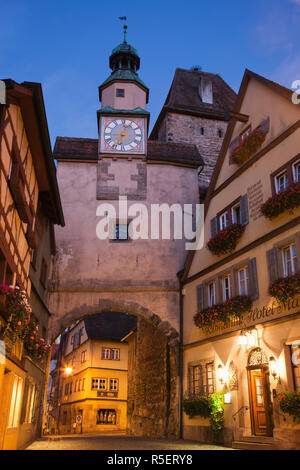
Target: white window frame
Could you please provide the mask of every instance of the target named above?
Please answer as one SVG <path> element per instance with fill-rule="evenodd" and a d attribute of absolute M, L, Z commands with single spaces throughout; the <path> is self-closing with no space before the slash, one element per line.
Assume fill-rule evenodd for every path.
<path fill-rule="evenodd" d="M 111 357 L 110 355 L 111 360 L 120 360 L 120 349 L 118 348 L 111 348 Z"/>
<path fill-rule="evenodd" d="M 248 295 L 249 293 L 249 271 L 248 266 L 244 266 L 244 267 L 238 270 L 238 281 L 239 295 Z"/>
<path fill-rule="evenodd" d="M 282 248 L 282 257 L 283 271 L 284 277 L 286 277 L 295 274 L 297 270 L 296 269 L 296 265 L 295 261 L 297 261 L 297 257 L 296 246 L 293 242 L 291 244 Z M 290 259 L 291 260 L 287 260 L 286 255 L 289 251 Z M 289 272 L 288 267 L 288 263 L 290 263 L 291 267 L 291 272 Z"/>
<path fill-rule="evenodd" d="M 232 293 L 231 279 L 231 275 L 229 274 L 222 277 L 222 296 L 223 302 L 225 302 L 231 298 Z M 228 284 L 226 287 L 226 282 L 228 279 Z M 228 291 L 228 299 L 226 294 Z"/>
<path fill-rule="evenodd" d="M 109 381 L 109 390 L 112 391 L 118 391 L 119 389 L 119 379 L 115 378 L 110 378 Z"/>
<path fill-rule="evenodd" d="M 292 166 L 293 178 L 293 182 L 296 183 L 300 183 L 300 159 L 296 161 Z M 296 168 L 299 168 L 298 172 L 299 172 L 298 176 L 297 178 L 297 173 Z"/>
<path fill-rule="evenodd" d="M 102 348 L 102 360 L 110 360 L 111 355 L 111 351 L 110 348 Z"/>
<path fill-rule="evenodd" d="M 219 223 L 220 231 L 221 231 L 227 228 L 229 224 L 229 216 L 228 211 L 224 211 L 219 217 Z"/>
<path fill-rule="evenodd" d="M 232 223 L 241 223 L 241 205 L 239 201 L 238 203 L 234 205 L 231 209 Z M 236 211 L 239 207 L 239 221 L 237 218 Z"/>
<path fill-rule="evenodd" d="M 213 281 L 209 283 L 207 287 L 208 291 L 208 306 L 211 307 L 214 305 L 216 305 L 216 283 L 217 282 Z"/>
<path fill-rule="evenodd" d="M 275 176 L 275 189 L 277 194 L 279 194 L 289 187 L 289 183 L 287 170 L 285 170 L 279 174 Z M 280 178 L 281 178 L 284 177 L 284 185 L 283 189 L 280 189 L 281 185 L 280 183 L 279 185 Z"/>

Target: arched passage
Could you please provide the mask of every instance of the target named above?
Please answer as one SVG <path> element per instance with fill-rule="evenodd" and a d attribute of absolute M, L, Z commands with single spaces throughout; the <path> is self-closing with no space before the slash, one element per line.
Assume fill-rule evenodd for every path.
<path fill-rule="evenodd" d="M 59 319 L 53 316 L 50 328 L 52 342 L 62 331 L 87 317 L 111 313 L 120 313 L 133 315 L 137 317 L 137 326 L 134 336 L 129 340 L 128 365 L 127 414 L 127 434 L 143 436 L 168 437 L 178 437 L 179 432 L 178 425 L 178 408 L 179 400 L 177 383 L 178 377 L 178 332 L 166 321 L 162 321 L 160 317 L 150 310 L 134 302 L 109 299 L 101 299 L 97 306 L 84 304 L 69 311 Z"/>

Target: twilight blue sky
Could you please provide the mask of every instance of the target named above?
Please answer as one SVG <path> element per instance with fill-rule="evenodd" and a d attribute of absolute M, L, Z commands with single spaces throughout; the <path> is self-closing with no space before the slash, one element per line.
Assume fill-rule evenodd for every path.
<path fill-rule="evenodd" d="M 245 67 L 291 88 L 292 81 L 300 78 L 300 0 L 153 0 L 146 1 L 138 0 L 83 1 L 73 0 L 24 0 L 0 3 L 0 78 L 13 78 L 16 82 L 31 81 L 42 83 L 51 139 L 53 144 L 56 136 L 97 137 L 96 111 L 100 106 L 98 99 L 98 86 L 109 76 L 108 58 L 112 49 L 122 41 L 122 26 L 118 16 L 127 15 L 128 32 L 127 39 L 138 51 L 141 58 L 140 76 L 150 89 L 150 97 L 148 109 L 151 113 L 150 131 L 151 130 L 169 90 L 176 67 L 189 68 L 193 65 L 200 65 L 204 71 L 220 74 L 234 90 L 238 91 Z"/>

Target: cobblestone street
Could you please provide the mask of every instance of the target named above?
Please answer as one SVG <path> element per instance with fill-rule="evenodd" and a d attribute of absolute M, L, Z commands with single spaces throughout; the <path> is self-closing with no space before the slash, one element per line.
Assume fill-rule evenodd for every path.
<path fill-rule="evenodd" d="M 231 450 L 233 449 L 214 445 L 202 444 L 192 441 L 155 439 L 139 437 L 119 436 L 101 436 L 97 435 L 91 436 L 84 435 L 82 436 L 60 436 L 47 439 L 38 440 L 25 449 L 28 450 L 116 450 L 174 450 Z"/>

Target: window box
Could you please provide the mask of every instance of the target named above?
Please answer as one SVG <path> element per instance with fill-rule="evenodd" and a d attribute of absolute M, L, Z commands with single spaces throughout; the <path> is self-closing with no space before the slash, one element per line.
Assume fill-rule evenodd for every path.
<path fill-rule="evenodd" d="M 197 327 L 205 331 L 212 327 L 220 327 L 229 326 L 232 320 L 240 319 L 244 312 L 249 311 L 252 305 L 252 300 L 250 296 L 236 296 L 225 302 L 205 309 L 197 313 L 194 317 L 194 322 Z"/>
<path fill-rule="evenodd" d="M 279 302 L 284 303 L 288 301 L 293 299 L 296 295 L 300 295 L 300 272 L 293 274 L 293 275 L 278 279 L 273 282 L 269 287 L 269 294 L 273 297 Z"/>
<path fill-rule="evenodd" d="M 290 186 L 286 189 L 270 198 L 261 206 L 260 210 L 263 215 L 270 220 L 287 211 L 290 213 L 296 208 L 300 207 L 300 183 L 295 183 Z"/>
<path fill-rule="evenodd" d="M 245 226 L 239 223 L 235 223 L 222 230 L 216 234 L 213 238 L 211 238 L 207 244 L 207 248 L 214 254 L 221 255 L 232 252 L 236 247 L 238 241 L 244 232 Z"/>
<path fill-rule="evenodd" d="M 242 139 L 241 140 L 238 146 L 233 149 L 231 156 L 231 162 L 238 164 L 242 164 L 258 151 L 262 145 L 266 137 L 267 132 L 258 127 L 251 132 Z"/>

